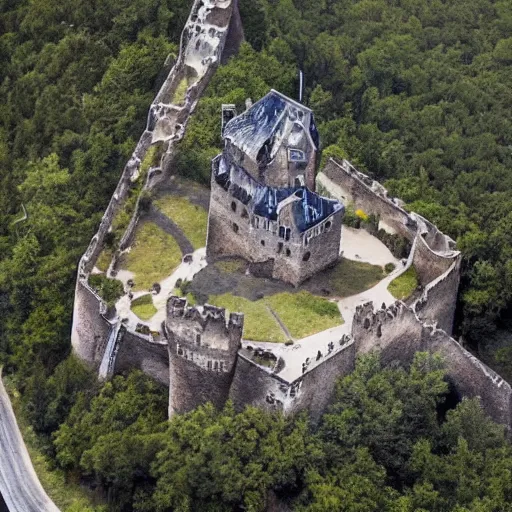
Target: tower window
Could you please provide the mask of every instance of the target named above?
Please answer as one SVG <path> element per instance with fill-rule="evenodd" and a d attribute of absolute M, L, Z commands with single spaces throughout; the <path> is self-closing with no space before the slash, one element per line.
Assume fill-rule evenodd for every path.
<path fill-rule="evenodd" d="M 286 251 L 286 256 L 289 257 L 291 256 L 291 252 L 290 249 L 287 248 Z"/>
<path fill-rule="evenodd" d="M 200 334 L 196 334 L 196 344 L 198 344 L 198 346 L 201 342 L 201 336 Z"/>
<path fill-rule="evenodd" d="M 283 247 L 283 243 L 281 242 L 278 243 L 277 253 L 280 254 L 282 251 Z"/>
<path fill-rule="evenodd" d="M 238 233 L 239 229 L 239 226 L 235 223 L 233 223 L 232 228 L 235 233 Z"/>
<path fill-rule="evenodd" d="M 265 242 L 266 241 L 262 240 L 260 242 L 262 246 L 265 246 Z"/>
<path fill-rule="evenodd" d="M 234 212 L 236 212 L 237 207 L 235 202 L 233 200 L 231 203 L 231 210 Z"/>
<path fill-rule="evenodd" d="M 311 254 L 308 250 L 303 256 L 303 258 L 302 258 L 304 262 L 307 262 L 310 258 Z"/>
<path fill-rule="evenodd" d="M 330 229 L 332 225 L 331 221 L 327 221 L 325 224 L 325 231 L 329 230 Z"/>

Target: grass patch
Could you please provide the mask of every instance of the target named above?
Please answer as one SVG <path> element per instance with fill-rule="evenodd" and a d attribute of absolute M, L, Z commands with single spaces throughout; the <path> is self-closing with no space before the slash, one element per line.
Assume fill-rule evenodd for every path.
<path fill-rule="evenodd" d="M 239 273 L 244 272 L 247 267 L 247 262 L 242 259 L 231 259 L 227 260 L 221 260 L 214 263 L 214 266 L 222 272 L 231 274 L 232 273 Z"/>
<path fill-rule="evenodd" d="M 50 459 L 43 453 L 40 441 L 25 417 L 22 410 L 20 394 L 15 387 L 13 383 L 8 377 L 3 377 L 4 384 L 9 394 L 18 425 L 36 473 L 44 489 L 59 509 L 63 512 L 106 512 L 107 506 L 98 505 L 99 501 L 98 497 L 77 484 L 68 480 L 63 472 L 53 468 Z"/>
<path fill-rule="evenodd" d="M 297 293 L 282 293 L 266 297 L 265 301 L 279 317 L 289 331 L 293 338 L 300 339 L 322 331 L 342 324 L 343 321 L 336 303 L 331 302 L 323 298 L 315 296 L 305 290 Z"/>
<path fill-rule="evenodd" d="M 124 288 L 123 284 L 120 280 L 107 278 L 104 274 L 94 274 L 89 276 L 89 284 L 107 304 L 109 306 L 113 306 L 117 301 L 120 298 L 124 295 Z"/>
<path fill-rule="evenodd" d="M 171 104 L 177 105 L 181 105 L 185 102 L 186 96 L 186 92 L 189 85 L 189 81 L 187 77 L 183 77 L 177 86 L 171 100 Z"/>
<path fill-rule="evenodd" d="M 109 266 L 112 260 L 113 255 L 112 251 L 106 248 L 104 248 L 99 255 L 96 262 L 95 266 L 100 270 L 103 272 L 107 272 Z"/>
<path fill-rule="evenodd" d="M 205 246 L 206 242 L 208 215 L 206 211 L 202 207 L 192 204 L 187 197 L 169 195 L 156 200 L 154 203 L 156 207 L 179 227 L 193 246 L 195 250 Z"/>
<path fill-rule="evenodd" d="M 211 296 L 208 301 L 212 305 L 225 308 L 231 312 L 244 312 L 244 338 L 255 341 L 262 341 L 283 343 L 287 341 L 281 328 L 271 313 L 267 308 L 263 300 L 255 301 L 251 301 L 242 297 L 234 296 L 230 294 L 223 294 L 225 295 Z"/>
<path fill-rule="evenodd" d="M 410 297 L 418 285 L 418 279 L 417 272 L 413 265 L 406 271 L 391 282 L 388 287 L 388 291 L 398 300 L 404 300 Z"/>
<path fill-rule="evenodd" d="M 166 233 L 154 223 L 150 222 L 141 222 L 137 227 L 134 242 L 130 251 L 122 256 L 121 266 L 135 274 L 135 282 L 134 291 L 147 290 L 151 288 L 153 284 L 159 282 L 170 275 L 181 262 L 182 256 L 179 246 L 172 236 Z"/>
<path fill-rule="evenodd" d="M 329 291 L 329 296 L 342 297 L 346 297 L 354 295 L 371 288 L 385 277 L 382 267 L 362 262 L 354 261 L 346 259 L 341 259 L 335 266 L 320 273 L 315 276 L 306 283 L 304 287 L 313 294 L 326 295 L 325 290 Z"/>
<path fill-rule="evenodd" d="M 135 299 L 131 302 L 131 308 L 132 312 L 136 315 L 142 320 L 146 321 L 151 319 L 157 312 L 152 300 L 152 294 L 148 294 L 142 296 Z"/>

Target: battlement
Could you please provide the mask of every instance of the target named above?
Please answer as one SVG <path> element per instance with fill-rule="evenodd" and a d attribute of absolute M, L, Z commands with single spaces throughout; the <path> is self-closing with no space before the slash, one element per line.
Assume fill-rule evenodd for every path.
<path fill-rule="evenodd" d="M 189 346 L 195 349 L 203 348 L 209 350 L 234 352 L 240 347 L 244 321 L 244 314 L 232 312 L 226 322 L 226 309 L 207 304 L 201 307 L 189 306 L 186 299 L 171 295 L 167 304 L 167 310 L 166 329 L 172 340 L 183 346 Z"/>

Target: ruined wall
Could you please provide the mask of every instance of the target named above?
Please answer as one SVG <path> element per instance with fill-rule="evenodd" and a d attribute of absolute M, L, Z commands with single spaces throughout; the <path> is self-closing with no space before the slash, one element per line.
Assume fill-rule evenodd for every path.
<path fill-rule="evenodd" d="M 103 354 L 97 354 L 98 350 L 105 347 L 108 336 L 104 321 L 98 313 L 101 303 L 100 299 L 82 294 L 83 288 L 104 245 L 104 239 L 110 228 L 117 212 L 123 207 L 129 191 L 139 179 L 140 168 L 149 148 L 153 144 L 163 141 L 164 153 L 156 167 L 150 168 L 144 188 L 156 186 L 159 182 L 168 178 L 174 153 L 174 146 L 184 135 L 189 118 L 220 61 L 234 9 L 238 9 L 237 1 L 226 0 L 222 2 L 210 0 L 195 0 L 185 27 L 182 33 L 178 59 L 162 85 L 149 110 L 147 125 L 130 159 L 124 168 L 119 181 L 96 233 L 79 263 L 72 331 L 72 348 L 82 360 L 97 365 Z M 188 88 L 182 105 L 172 105 L 173 95 L 179 84 L 183 78 L 189 78 L 192 83 Z M 239 27 L 235 27 L 231 33 L 231 46 L 232 50 L 238 47 L 243 34 Z M 129 229 L 123 238 L 124 245 L 128 241 L 136 225 L 137 209 L 136 207 Z M 189 76 L 192 69 L 194 76 Z"/>
<path fill-rule="evenodd" d="M 103 301 L 94 293 L 86 283 L 78 280 L 76 284 L 72 331 L 71 338 L 73 349 L 79 358 L 98 368 L 100 364 L 111 329 L 111 324 L 102 316 L 106 311 Z"/>
<path fill-rule="evenodd" d="M 414 221 L 405 210 L 395 203 L 387 195 L 387 191 L 379 184 L 363 174 L 358 172 L 346 159 L 340 164 L 331 158 L 317 177 L 318 186 L 323 187 L 335 198 L 344 204 L 352 203 L 356 209 L 361 209 L 368 214 L 378 215 L 383 223 L 393 231 L 407 238 L 411 243 L 416 233 L 416 225 Z"/>
<path fill-rule="evenodd" d="M 412 309 L 399 302 L 384 310 L 374 311 L 371 303 L 358 307 L 353 323 L 352 334 L 356 344 L 357 355 L 363 354 L 373 349 L 380 350 L 383 365 L 398 361 L 409 365 L 417 351 L 428 351 L 432 353 L 440 353 L 446 362 L 447 376 L 460 395 L 470 397 L 478 396 L 482 398 L 482 404 L 487 413 L 497 422 L 511 426 L 512 401 L 512 388 L 500 377 L 462 347 L 457 341 L 441 330 L 422 325 Z"/>
<path fill-rule="evenodd" d="M 426 286 L 420 298 L 414 303 L 413 307 L 419 319 L 423 322 L 431 325 L 435 325 L 450 335 L 453 330 L 453 326 L 460 276 L 460 266 L 461 260 L 459 256 L 451 265 L 447 272 L 443 274 Z"/>
<path fill-rule="evenodd" d="M 167 343 L 151 341 L 146 337 L 132 332 L 126 331 L 119 342 L 119 348 L 115 360 L 114 369 L 114 373 L 123 373 L 128 372 L 134 369 L 138 369 L 142 371 L 147 375 L 162 384 L 168 386 L 169 382 L 169 358 L 168 354 Z"/>
<path fill-rule="evenodd" d="M 240 256 L 252 262 L 274 261 L 272 277 L 296 285 L 336 261 L 339 255 L 342 220 L 342 211 L 335 213 L 303 234 L 294 229 L 288 242 L 278 236 L 278 223 L 252 214 L 244 204 L 234 197 L 216 182 L 212 173 L 210 203 L 207 240 L 207 256 L 212 259 L 222 256 Z M 307 246 L 303 241 L 307 236 Z"/>

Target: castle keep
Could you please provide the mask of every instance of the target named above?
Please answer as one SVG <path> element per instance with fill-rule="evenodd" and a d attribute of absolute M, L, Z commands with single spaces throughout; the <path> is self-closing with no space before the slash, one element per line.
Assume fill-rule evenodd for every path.
<path fill-rule="evenodd" d="M 312 112 L 303 106 L 273 90 L 241 115 L 230 120 L 223 130 L 225 145 L 224 152 L 213 160 L 207 248 L 207 257 L 238 256 L 259 265 L 260 271 L 272 277 L 297 285 L 337 260 L 339 255 L 343 206 L 337 201 L 320 196 L 310 190 L 313 186 L 318 137 Z"/>
<path fill-rule="evenodd" d="M 319 140 L 312 110 L 273 90 L 239 115 L 232 104 L 223 107 L 222 130 L 224 149 L 212 162 L 211 187 L 208 204 L 206 247 L 195 247 L 162 211 L 153 212 L 152 219 L 141 205 L 141 192 L 168 193 L 167 200 L 178 200 L 168 191 L 174 187 L 171 163 L 176 145 L 184 135 L 188 119 L 221 58 L 237 49 L 242 34 L 236 0 L 195 0 L 183 34 L 179 56 L 150 109 L 147 127 L 125 169 L 97 232 L 79 263 L 73 319 L 72 344 L 75 354 L 97 370 L 101 379 L 137 368 L 169 388 L 169 415 L 184 412 L 208 401 L 220 407 L 230 398 L 238 410 L 247 404 L 291 414 L 306 408 L 315 420 L 325 410 L 333 394 L 336 380 L 354 370 L 356 356 L 378 349 L 385 364 L 397 361 L 408 364 L 417 350 L 442 353 L 450 380 L 461 395 L 482 397 L 484 409 L 497 421 L 512 427 L 512 387 L 462 347 L 451 335 L 460 273 L 461 256 L 453 241 L 420 215 L 405 211 L 398 199 L 390 197 L 384 187 L 346 162 L 331 160 L 315 175 Z M 193 305 L 180 286 L 227 257 L 241 257 L 249 263 L 244 273 L 274 286 L 289 286 L 289 297 L 301 287 L 323 281 L 317 294 L 331 313 L 334 306 L 336 324 L 295 338 L 287 331 L 282 343 L 248 339 L 248 315 L 207 304 Z M 122 267 L 124 259 L 136 248 L 133 237 L 152 220 L 181 239 L 179 260 L 164 269 L 167 274 L 136 290 L 135 283 L 145 277 Z M 344 261 L 373 265 L 381 274 L 380 281 L 350 294 L 324 292 L 326 275 Z M 394 281 L 413 269 L 419 284 L 411 295 L 397 301 L 389 290 Z M 105 301 L 91 283 L 92 276 L 105 280 L 117 278 L 124 294 L 113 302 Z M 341 227 L 346 208 L 358 210 L 377 221 L 372 230 Z M 387 237 L 400 237 L 410 249 L 406 258 L 395 258 L 382 241 Z M 286 332 L 284 324 L 270 301 L 260 304 L 259 315 L 269 314 L 276 327 Z M 116 232 L 120 210 L 131 219 L 120 234 Z M 134 307 L 141 299 L 153 309 L 146 317 Z M 136 190 L 139 199 L 132 211 L 126 198 Z M 107 252 L 107 239 L 116 240 Z M 185 97 L 176 93 L 186 85 Z"/>

